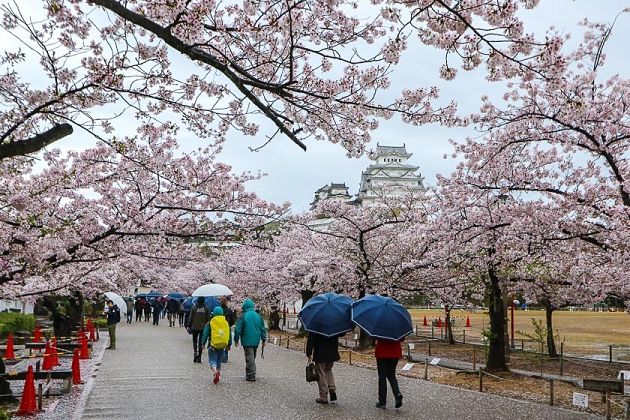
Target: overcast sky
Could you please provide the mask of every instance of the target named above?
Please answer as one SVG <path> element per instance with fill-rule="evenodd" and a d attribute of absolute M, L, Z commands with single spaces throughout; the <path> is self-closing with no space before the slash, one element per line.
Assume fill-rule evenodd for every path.
<path fill-rule="evenodd" d="M 330 182 L 346 183 L 350 188 L 350 194 L 357 194 L 361 173 L 371 162 L 368 158 L 348 159 L 342 147 L 329 143 L 311 141 L 307 143 L 308 149 L 305 153 L 286 138 L 279 138 L 258 152 L 250 152 L 247 146 L 259 146 L 263 140 L 232 136 L 225 148 L 222 160 L 232 165 L 236 171 L 249 170 L 261 170 L 268 175 L 254 184 L 254 189 L 264 198 L 277 202 L 290 201 L 295 212 L 307 209 L 316 189 Z M 459 71 L 457 79 L 450 82 L 441 81 L 437 75 L 443 58 L 443 52 L 418 45 L 409 48 L 414 51 L 401 58 L 402 65 L 392 78 L 392 89 L 398 92 L 406 87 L 437 85 L 446 99 L 455 99 L 462 111 L 477 111 L 481 94 L 498 95 L 502 93 L 501 87 L 484 81 L 484 69 L 472 72 Z M 382 122 L 371 148 L 376 147 L 376 141 L 388 145 L 406 145 L 409 152 L 413 153 L 411 162 L 420 167 L 420 172 L 425 178 L 425 184 L 434 185 L 436 173 L 448 174 L 456 164 L 452 159 L 443 160 L 444 153 L 450 154 L 452 150 L 448 142 L 449 138 L 459 139 L 476 135 L 472 129 L 450 129 L 434 125 L 416 127 L 407 125 L 396 119 Z M 552 24 L 562 32 L 581 33 L 577 23 L 587 16 L 592 21 L 611 22 L 619 12 L 630 5 L 630 1 L 614 0 L 541 0 L 539 7 L 532 11 L 521 11 L 528 31 L 542 32 Z M 627 43 L 630 38 L 630 13 L 620 16 L 608 46 L 608 60 L 606 71 L 628 77 L 630 68 Z M 572 44 L 580 40 L 575 35 Z"/>
<path fill-rule="evenodd" d="M 308 150 L 304 152 L 286 138 L 279 136 L 271 143 L 258 152 L 251 152 L 248 147 L 257 147 L 265 142 L 263 124 L 259 138 L 244 137 L 232 132 L 220 159 L 233 166 L 235 172 L 250 171 L 262 171 L 268 175 L 250 185 L 261 197 L 274 202 L 290 202 L 295 212 L 307 209 L 316 189 L 331 182 L 344 183 L 350 187 L 350 194 L 357 194 L 361 173 L 371 162 L 366 158 L 348 159 L 342 147 L 326 142 L 307 141 Z M 501 85 L 486 83 L 484 68 L 471 72 L 460 71 L 455 81 L 446 82 L 439 79 L 438 71 L 443 62 L 444 52 L 413 43 L 411 39 L 408 53 L 401 58 L 401 63 L 392 76 L 391 93 L 395 97 L 402 89 L 436 85 L 442 92 L 441 103 L 456 100 L 461 113 L 477 111 L 481 94 L 498 97 L 502 94 Z M 405 145 L 412 154 L 411 163 L 419 166 L 426 185 L 434 185 L 436 173 L 448 174 L 456 164 L 452 159 L 444 160 L 442 156 L 452 152 L 447 139 L 462 139 L 476 134 L 470 129 L 450 129 L 434 125 L 417 127 L 405 125 L 397 119 L 381 122 L 381 126 L 374 134 L 375 142 L 369 147 L 374 149 L 377 141 L 384 145 Z M 582 36 L 577 23 L 586 17 L 592 21 L 611 22 L 619 12 L 630 5 L 630 0 L 541 0 L 539 6 L 532 11 L 520 11 L 527 31 L 541 35 L 551 24 L 562 32 L 575 34 L 571 45 L 575 45 Z M 630 38 L 630 14 L 626 13 L 620 17 L 608 45 L 608 61 L 605 71 L 610 74 L 619 73 L 626 79 L 629 75 L 628 42 Z M 62 149 L 85 149 L 95 142 L 78 129 L 74 135 L 55 144 Z M 117 123 L 117 135 L 134 135 L 135 126 L 131 117 Z M 182 149 L 192 149 L 200 145 L 199 140 L 183 132 L 181 138 Z M 178 72 L 195 68 L 184 58 L 175 58 L 173 64 Z M 40 9 L 42 2 L 35 0 L 24 0 L 17 2 L 27 10 Z M 0 53 L 4 45 L 15 41 L 0 38 Z M 20 70 L 26 73 L 32 70 L 27 67 Z M 129 127 L 129 133 L 124 132 L 124 127 Z"/>

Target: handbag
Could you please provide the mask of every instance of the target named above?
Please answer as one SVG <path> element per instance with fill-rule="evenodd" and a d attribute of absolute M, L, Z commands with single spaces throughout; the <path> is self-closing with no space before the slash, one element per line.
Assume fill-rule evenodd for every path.
<path fill-rule="evenodd" d="M 309 363 L 306 367 L 306 381 L 309 382 L 314 382 L 319 380 L 319 375 L 317 371 L 314 363 Z"/>

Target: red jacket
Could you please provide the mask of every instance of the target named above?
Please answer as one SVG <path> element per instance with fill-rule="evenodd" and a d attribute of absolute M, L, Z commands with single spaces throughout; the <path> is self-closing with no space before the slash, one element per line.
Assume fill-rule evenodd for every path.
<path fill-rule="evenodd" d="M 402 354 L 402 347 L 400 342 L 387 340 L 382 340 L 380 339 L 376 341 L 375 353 L 376 359 L 392 358 L 397 359 L 401 358 Z"/>

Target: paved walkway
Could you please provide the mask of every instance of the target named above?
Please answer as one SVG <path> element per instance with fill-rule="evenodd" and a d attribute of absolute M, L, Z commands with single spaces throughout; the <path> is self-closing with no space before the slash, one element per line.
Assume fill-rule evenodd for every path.
<path fill-rule="evenodd" d="M 376 400 L 376 371 L 339 364 L 334 367 L 338 389 L 339 404 L 324 406 L 316 404 L 317 386 L 304 381 L 304 355 L 271 345 L 266 348 L 264 360 L 258 359 L 258 380 L 254 383 L 244 381 L 244 360 L 241 347 L 232 350 L 229 363 L 223 368 L 222 381 L 216 386 L 212 385 L 208 363 L 192 364 L 191 340 L 184 330 L 163 325 L 155 327 L 147 323 L 129 325 L 121 325 L 118 331 L 118 350 L 106 352 L 81 417 L 85 419 L 228 419 L 328 419 L 332 418 L 347 419 L 447 419 L 464 417 L 468 420 L 501 418 L 520 419 L 544 418 L 549 419 L 583 419 L 596 417 L 541 405 L 507 399 L 496 396 L 458 389 L 410 378 L 399 378 L 405 404 L 401 410 L 390 409 L 383 411 L 374 407 Z"/>

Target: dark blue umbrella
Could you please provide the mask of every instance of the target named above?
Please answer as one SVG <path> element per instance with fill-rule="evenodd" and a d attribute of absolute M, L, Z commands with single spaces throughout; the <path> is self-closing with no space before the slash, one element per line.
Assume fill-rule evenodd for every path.
<path fill-rule="evenodd" d="M 351 311 L 352 299 L 344 295 L 333 293 L 326 293 L 311 298 L 302 309 L 298 315 L 307 331 L 323 335 L 327 337 L 337 336 L 354 329 L 354 325 L 351 320 Z"/>
<path fill-rule="evenodd" d="M 205 297 L 204 305 L 211 313 L 216 306 L 220 306 L 220 302 L 213 297 Z M 185 311 L 190 311 L 197 301 L 197 297 L 189 297 L 184 300 L 183 304 Z"/>
<path fill-rule="evenodd" d="M 172 292 L 167 294 L 167 297 L 171 299 L 185 299 L 186 297 L 187 296 L 180 292 Z"/>
<path fill-rule="evenodd" d="M 368 295 L 352 304 L 351 313 L 351 320 L 371 336 L 377 338 L 398 341 L 413 332 L 413 327 L 411 317 L 407 309 L 391 298 L 378 295 Z"/>

